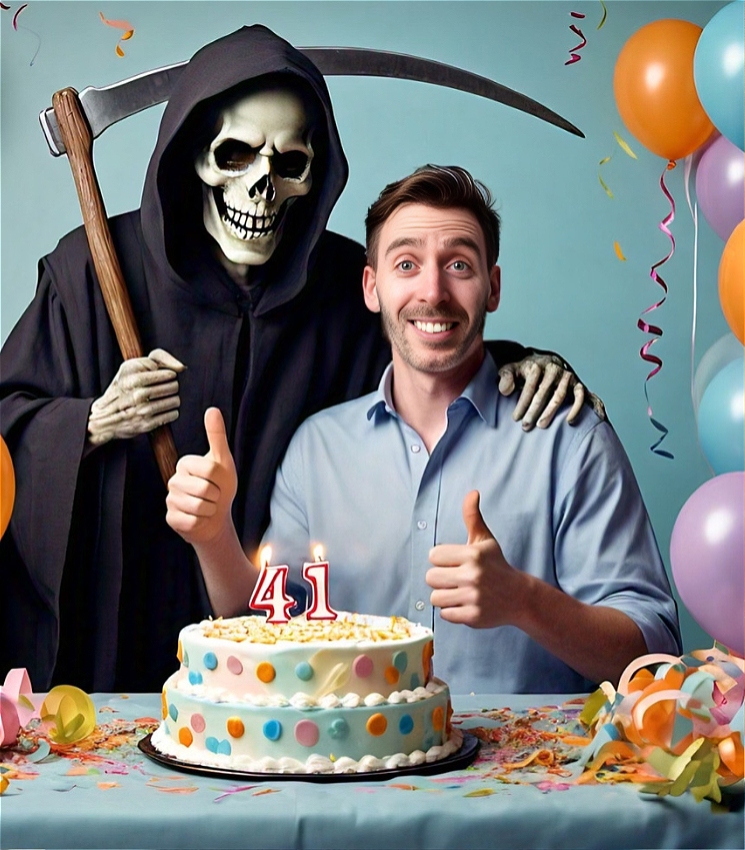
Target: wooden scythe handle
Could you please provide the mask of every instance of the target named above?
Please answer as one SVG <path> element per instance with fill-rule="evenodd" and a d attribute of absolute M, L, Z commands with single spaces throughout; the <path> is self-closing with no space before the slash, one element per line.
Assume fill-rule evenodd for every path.
<path fill-rule="evenodd" d="M 109 228 L 103 200 L 93 164 L 91 132 L 82 111 L 76 89 L 67 88 L 55 93 L 52 101 L 55 114 L 71 167 L 94 265 L 108 313 L 123 357 L 129 359 L 140 357 L 144 354 L 131 303 Z M 164 483 L 175 473 L 177 454 L 170 428 L 166 425 L 151 431 L 150 436 L 157 463 Z"/>

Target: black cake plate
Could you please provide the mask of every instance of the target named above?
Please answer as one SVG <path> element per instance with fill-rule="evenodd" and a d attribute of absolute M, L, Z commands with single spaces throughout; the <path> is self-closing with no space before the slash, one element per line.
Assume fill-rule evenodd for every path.
<path fill-rule="evenodd" d="M 408 775 L 432 775 L 465 768 L 473 761 L 479 748 L 479 738 L 467 732 L 462 732 L 463 742 L 458 751 L 443 759 L 433 762 L 393 769 L 382 769 L 373 771 L 335 774 L 327 773 L 313 773 L 307 774 L 291 773 L 255 772 L 229 769 L 193 764 L 160 752 L 152 745 L 150 733 L 138 742 L 139 749 L 148 757 L 166 767 L 208 777 L 236 780 L 236 779 L 266 782 L 287 781 L 326 782 L 358 782 L 381 781 Z"/>

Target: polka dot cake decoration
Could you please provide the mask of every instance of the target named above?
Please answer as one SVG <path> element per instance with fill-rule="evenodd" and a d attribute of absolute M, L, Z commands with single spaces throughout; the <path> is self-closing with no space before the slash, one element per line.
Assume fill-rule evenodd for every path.
<path fill-rule="evenodd" d="M 454 752 L 460 741 L 450 726 L 450 702 L 448 686 L 432 677 L 432 630 L 397 617 L 375 617 L 340 612 L 336 621 L 308 621 L 304 617 L 273 625 L 256 616 L 204 621 L 184 628 L 179 636 L 180 668 L 166 681 L 162 695 L 164 721 L 151 738 L 156 749 L 192 763 L 246 771 L 317 772 L 366 771 L 436 760 Z"/>

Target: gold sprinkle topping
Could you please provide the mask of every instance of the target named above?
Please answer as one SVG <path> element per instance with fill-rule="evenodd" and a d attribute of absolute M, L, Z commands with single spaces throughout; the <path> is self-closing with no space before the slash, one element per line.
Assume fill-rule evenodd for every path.
<path fill-rule="evenodd" d="M 373 618 L 355 614 L 347 614 L 334 621 L 307 620 L 304 616 L 296 617 L 286 623 L 270 624 L 261 616 L 248 616 L 204 621 L 202 625 L 204 637 L 242 642 L 246 641 L 262 644 L 274 644 L 281 641 L 298 643 L 347 641 L 356 642 L 362 641 L 375 642 L 406 639 L 413 636 L 413 624 L 403 617 Z"/>

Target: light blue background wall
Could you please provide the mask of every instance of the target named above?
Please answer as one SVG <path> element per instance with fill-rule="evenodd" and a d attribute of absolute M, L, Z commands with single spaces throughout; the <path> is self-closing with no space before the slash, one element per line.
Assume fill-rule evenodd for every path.
<path fill-rule="evenodd" d="M 664 359 L 664 369 L 648 384 L 655 415 L 671 430 L 664 445 L 676 458 L 665 460 L 649 451 L 657 436 L 648 419 L 642 385 L 649 369 L 637 353 L 647 337 L 636 329 L 637 318 L 663 293 L 649 277 L 650 266 L 666 256 L 670 242 L 657 226 L 670 209 L 658 185 L 664 162 L 638 144 L 622 125 L 611 87 L 615 60 L 625 41 L 646 22 L 679 17 L 704 26 L 724 2 L 606 2 L 607 21 L 599 31 L 602 3 L 555 0 L 511 2 L 53 2 L 31 1 L 12 29 L 12 17 L 20 2 L 0 14 L 2 61 L 1 119 L 2 333 L 3 341 L 34 294 L 37 260 L 82 220 L 67 161 L 50 157 L 36 117 L 59 88 L 104 85 L 154 67 L 186 59 L 202 45 L 247 23 L 264 23 L 295 44 L 374 47 L 423 56 L 463 67 L 526 93 L 577 124 L 587 136 L 582 140 L 525 114 L 467 94 L 399 80 L 330 78 L 329 85 L 351 171 L 350 182 L 332 217 L 331 228 L 361 240 L 364 213 L 383 185 L 425 162 L 462 164 L 487 183 L 497 196 L 503 220 L 503 302 L 487 326 L 487 333 L 560 351 L 604 400 L 636 471 L 667 564 L 672 527 L 683 502 L 711 475 L 698 445 L 690 393 L 695 229 L 686 202 L 683 164 L 665 178 L 676 200 L 675 255 L 660 271 L 671 290 L 664 306 L 647 317 L 665 330 L 652 351 Z M 161 111 L 158 107 L 111 128 L 96 143 L 96 165 L 110 215 L 136 207 Z M 709 346 L 728 331 L 717 297 L 717 268 L 724 244 L 701 218 L 698 236 L 698 318 L 695 352 L 697 362 Z M 120 32 L 101 23 L 99 11 L 110 19 L 128 19 L 136 30 L 121 59 L 114 53 Z M 710 645 L 710 638 L 681 610 L 686 649 Z M 578 38 L 568 28 L 579 24 L 588 40 L 578 63 L 564 66 Z M 633 146 L 639 160 L 631 160 L 614 141 L 615 130 Z M 598 182 L 599 161 L 612 155 L 600 172 L 616 196 L 610 200 Z M 628 260 L 621 263 L 613 249 L 616 239 Z M 570 17 L 572 10 L 586 14 L 583 20 Z"/>

